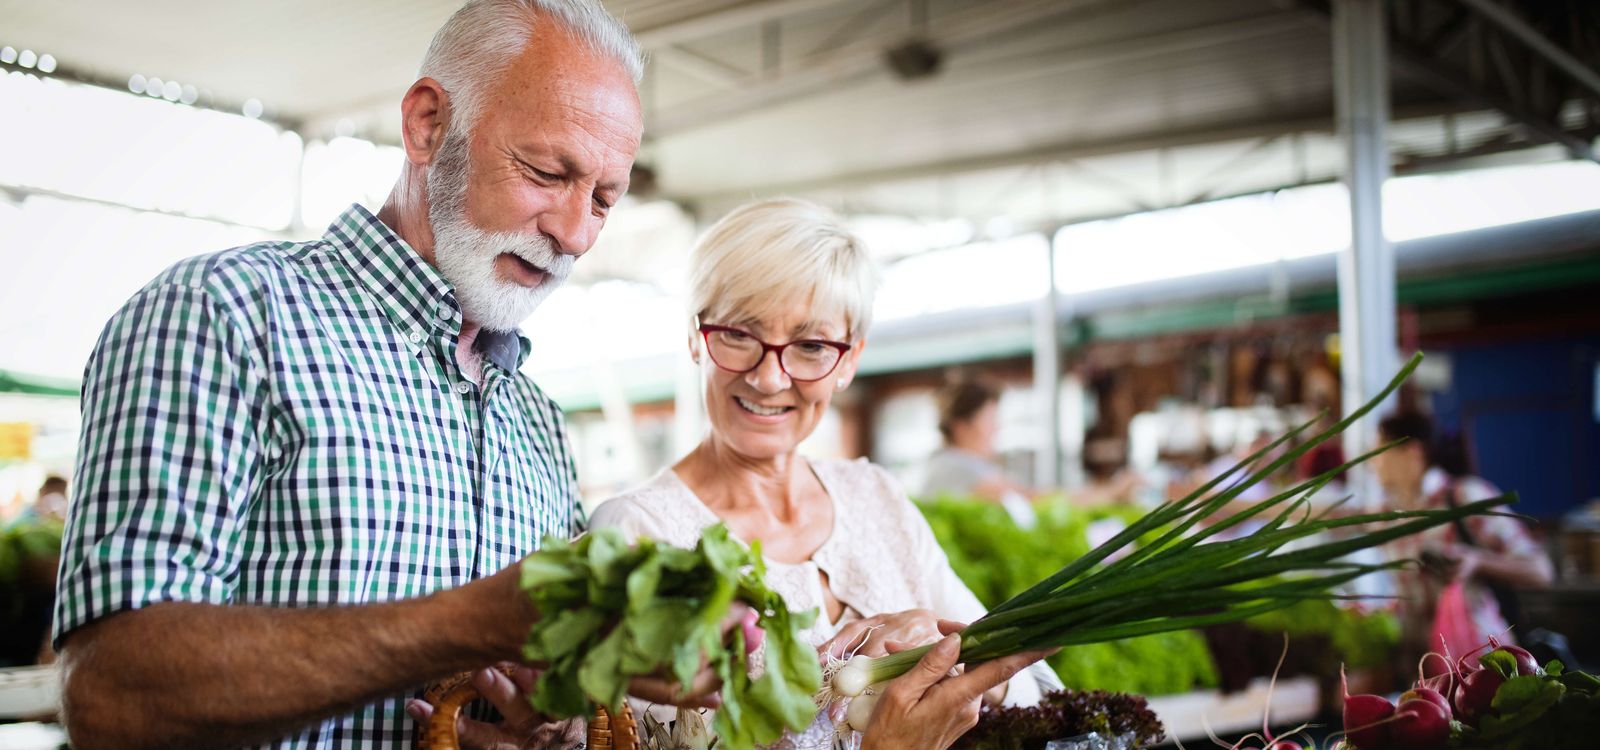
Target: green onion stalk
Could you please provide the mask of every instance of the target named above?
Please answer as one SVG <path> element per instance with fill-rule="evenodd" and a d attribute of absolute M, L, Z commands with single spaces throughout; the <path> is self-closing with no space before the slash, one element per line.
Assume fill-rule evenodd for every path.
<path fill-rule="evenodd" d="M 1314 514 L 1309 505 L 1312 496 L 1344 472 L 1398 443 L 1387 444 L 1234 513 L 1212 518 L 1250 488 L 1349 427 L 1393 393 L 1422 360 L 1417 353 L 1377 396 L 1326 430 L 1312 433 L 1321 416 L 1297 427 L 1183 498 L 1166 502 L 1090 552 L 971 623 L 961 634 L 962 661 L 972 664 L 1031 650 L 1096 643 L 1241 620 L 1307 600 L 1348 598 L 1330 592 L 1362 576 L 1410 564 L 1410 560 L 1368 565 L 1347 560 L 1350 554 L 1474 515 L 1498 513 L 1495 509 L 1516 501 L 1514 493 L 1444 509 L 1392 511 L 1333 516 L 1330 512 L 1340 503 Z M 876 658 L 857 657 L 835 664 L 819 701 L 856 696 L 867 687 L 907 673 L 932 646 L 926 646 Z M 1213 541 L 1220 534 L 1255 519 L 1266 519 L 1260 530 L 1239 539 Z M 1349 538 L 1290 546 L 1328 531 L 1374 526 Z M 1258 469 L 1249 468 L 1296 438 L 1310 436 Z M 1128 550 L 1148 535 L 1159 535 L 1148 544 Z M 1198 523 L 1215 521 L 1197 530 Z"/>

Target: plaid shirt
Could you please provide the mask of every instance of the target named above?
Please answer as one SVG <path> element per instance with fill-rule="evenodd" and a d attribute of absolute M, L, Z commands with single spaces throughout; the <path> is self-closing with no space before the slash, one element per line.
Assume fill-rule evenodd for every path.
<path fill-rule="evenodd" d="M 520 335 L 482 332 L 475 345 L 484 358 L 482 386 L 464 377 L 456 361 L 462 317 L 449 284 L 411 248 L 362 207 L 354 206 L 338 218 L 319 242 L 255 244 L 181 262 L 142 289 L 110 320 L 86 368 L 79 461 L 58 586 L 55 638 L 107 615 L 168 600 L 291 607 L 378 602 L 420 596 L 497 572 L 535 549 L 543 535 L 571 535 L 584 525 L 561 410 L 518 371 L 530 347 Z M 404 693 L 266 745 L 270 747 L 409 748 L 413 741 Z"/>

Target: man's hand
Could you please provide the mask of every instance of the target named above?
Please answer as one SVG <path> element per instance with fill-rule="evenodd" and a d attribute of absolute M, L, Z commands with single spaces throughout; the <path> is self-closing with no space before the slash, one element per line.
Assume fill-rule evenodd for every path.
<path fill-rule="evenodd" d="M 986 662 L 952 677 L 952 672 L 959 660 L 959 636 L 952 634 L 937 643 L 911 671 L 890 682 L 875 706 L 869 729 L 863 737 L 862 750 L 911 748 L 941 750 L 951 745 L 977 722 L 981 696 L 992 687 L 1002 684 L 1027 666 L 1051 654 L 1053 650 L 1028 652 Z M 902 650 L 901 644 L 888 644 L 891 652 Z"/>
<path fill-rule="evenodd" d="M 457 721 L 457 734 L 463 748 L 471 750 L 513 750 L 581 747 L 586 739 L 585 724 L 581 718 L 553 721 L 535 712 L 526 697 L 533 689 L 538 673 L 527 667 L 503 662 L 498 669 L 485 669 L 472 674 L 471 684 L 504 717 L 499 724 L 491 724 L 460 717 Z M 434 706 L 422 700 L 411 700 L 406 707 L 407 712 L 419 725 L 426 724 L 433 714 Z"/>
<path fill-rule="evenodd" d="M 630 681 L 629 694 L 650 703 L 674 705 L 685 708 L 718 708 L 722 704 L 718 692 L 721 686 L 721 680 L 710 668 L 703 657 L 700 669 L 686 689 L 675 681 L 665 677 L 640 677 Z M 759 649 L 764 641 L 765 634 L 757 625 L 759 614 L 743 602 L 736 602 L 720 626 L 725 639 L 735 627 L 742 631 L 746 657 Z"/>
<path fill-rule="evenodd" d="M 940 619 L 927 609 L 913 609 L 895 613 L 875 615 L 848 623 L 818 649 L 819 653 L 836 658 L 845 658 L 849 655 L 859 654 L 871 657 L 883 656 L 887 652 L 885 644 L 892 641 L 915 647 L 939 640 L 943 633 L 957 630 L 964 625 Z"/>

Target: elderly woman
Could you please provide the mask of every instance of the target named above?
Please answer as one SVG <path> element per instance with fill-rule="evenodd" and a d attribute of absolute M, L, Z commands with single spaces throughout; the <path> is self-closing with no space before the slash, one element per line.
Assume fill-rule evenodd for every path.
<path fill-rule="evenodd" d="M 646 536 L 680 546 L 693 546 L 704 528 L 722 521 L 739 540 L 760 541 L 770 582 L 796 610 L 820 610 L 814 626 L 805 634 L 821 651 L 882 653 L 890 642 L 918 644 L 939 638 L 939 619 L 968 622 L 984 614 L 981 604 L 954 574 L 923 518 L 888 472 L 863 460 L 808 460 L 796 452 L 824 416 L 833 395 L 850 385 L 865 345 L 876 275 L 864 247 L 826 209 L 798 200 L 774 200 L 742 206 L 712 227 L 695 248 L 691 263 L 691 308 L 695 329 L 688 352 L 702 370 L 710 432 L 694 450 L 641 487 L 604 503 L 591 518 L 593 526 L 616 526 L 632 537 Z M 1041 685 L 1058 685 L 1047 668 L 1037 664 L 984 694 L 987 701 L 1026 705 L 1038 701 Z M 963 710 L 933 711 L 892 730 L 922 729 L 964 721 Z M 821 717 L 808 733 L 784 740 L 788 747 L 827 746 L 832 725 Z M 897 746 L 937 747 L 934 740 L 902 738 Z"/>

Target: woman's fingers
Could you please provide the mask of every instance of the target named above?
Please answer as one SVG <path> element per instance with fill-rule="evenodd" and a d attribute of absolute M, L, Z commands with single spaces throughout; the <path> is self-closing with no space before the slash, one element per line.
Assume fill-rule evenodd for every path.
<path fill-rule="evenodd" d="M 941 635 L 950 635 L 959 632 L 967 627 L 967 624 L 952 620 L 940 619 L 936 624 Z"/>

